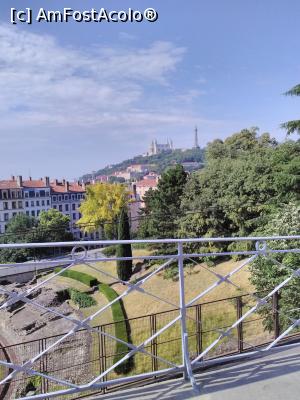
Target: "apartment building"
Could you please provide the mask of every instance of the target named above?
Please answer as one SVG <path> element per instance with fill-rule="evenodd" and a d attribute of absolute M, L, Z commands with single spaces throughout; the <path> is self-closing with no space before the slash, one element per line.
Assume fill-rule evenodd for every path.
<path fill-rule="evenodd" d="M 23 193 L 20 184 L 19 176 L 16 180 L 13 175 L 10 180 L 0 181 L 0 234 L 5 232 L 7 222 L 13 217 L 19 213 L 24 213 L 23 202 Z"/>
<path fill-rule="evenodd" d="M 4 233 L 9 220 L 19 213 L 23 213 L 34 218 L 38 218 L 41 211 L 46 211 L 52 208 L 56 209 L 65 215 L 69 216 L 70 220 L 70 230 L 76 239 L 83 239 L 94 240 L 103 238 L 101 230 L 91 234 L 87 234 L 81 231 L 75 223 L 81 218 L 79 207 L 85 196 L 85 183 L 73 182 L 71 183 L 65 180 L 59 181 L 56 179 L 52 181 L 47 177 L 36 180 L 31 179 L 23 180 L 22 176 L 13 177 L 9 180 L 0 181 L 0 233 Z"/>

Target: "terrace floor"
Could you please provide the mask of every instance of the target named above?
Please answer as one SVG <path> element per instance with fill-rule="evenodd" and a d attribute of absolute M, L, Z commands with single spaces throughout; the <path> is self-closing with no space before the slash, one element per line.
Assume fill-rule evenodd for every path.
<path fill-rule="evenodd" d="M 190 384 L 180 379 L 176 379 L 137 388 L 128 389 L 103 396 L 97 396 L 91 399 L 96 400 L 133 400 L 137 399 L 150 400 L 172 399 L 181 400 L 193 398 L 201 400 L 295 400 L 300 398 L 300 344 L 279 348 L 270 353 L 240 362 L 208 370 L 196 375 L 196 381 L 200 388 L 201 395 L 195 395 L 192 390 Z"/>

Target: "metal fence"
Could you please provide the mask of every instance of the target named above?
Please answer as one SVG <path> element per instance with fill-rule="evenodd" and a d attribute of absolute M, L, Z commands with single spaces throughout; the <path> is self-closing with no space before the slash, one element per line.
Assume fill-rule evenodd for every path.
<path fill-rule="evenodd" d="M 291 248 L 288 243 L 298 241 L 300 236 L 252 238 L 236 238 L 176 240 L 154 240 L 149 242 L 159 245 L 177 245 L 177 254 L 169 254 L 160 256 L 137 256 L 132 259 L 155 260 L 160 263 L 136 283 L 122 282 L 127 288 L 117 298 L 85 319 L 75 319 L 46 307 L 43 311 L 68 320 L 74 324 L 73 328 L 64 334 L 1 347 L 0 354 L 2 396 L 7 398 L 38 399 L 52 398 L 71 399 L 79 398 L 94 393 L 103 393 L 142 381 L 152 381 L 158 377 L 182 374 L 196 388 L 193 372 L 218 358 L 228 359 L 229 355 L 271 350 L 279 342 L 297 333 L 300 323 L 300 319 L 291 317 L 288 326 L 281 323 L 283 316 L 279 306 L 279 299 L 282 291 L 287 290 L 292 281 L 299 279 L 300 273 L 298 266 L 284 266 L 275 256 L 279 254 L 299 254 L 299 247 Z M 116 323 L 97 326 L 90 325 L 93 319 L 117 301 L 135 291 L 171 306 L 172 302 L 162 296 L 157 296 L 143 288 L 144 284 L 160 272 L 169 268 L 176 262 L 178 267 L 178 279 L 179 307 L 166 311 L 129 319 L 127 325 L 130 331 L 130 342 L 125 342 L 116 336 Z M 203 298 L 222 284 L 238 287 L 232 277 L 259 258 L 268 259 L 280 269 L 285 269 L 284 279 L 267 292 L 237 296 L 216 301 L 201 303 Z M 221 275 L 212 268 L 204 267 L 216 280 L 190 300 L 185 285 L 184 260 L 191 260 L 197 264 L 204 257 L 228 257 L 234 255 L 243 258 L 235 268 L 225 275 Z M 0 247 L 20 247 L 73 246 L 70 259 L 62 261 L 66 269 L 83 263 L 106 276 L 112 276 L 105 268 L 97 263 L 119 259 L 102 257 L 89 258 L 84 247 L 96 242 L 78 243 L 55 243 L 28 245 L 0 245 Z M 20 301 L 43 310 L 43 305 L 30 298 L 30 294 L 60 275 L 62 270 L 39 282 L 32 289 L 22 292 L 9 292 L 3 285 L 0 291 L 6 296 L 0 308 L 4 309 Z M 201 251 L 190 253 L 184 250 L 184 244 L 230 243 L 243 241 L 254 242 L 256 247 L 247 251 Z M 127 350 L 120 354 L 116 354 L 116 341 L 127 345 Z M 118 371 L 118 366 L 125 363 L 131 364 L 126 370 Z M 75 255 L 77 249 L 85 250 L 80 256 Z M 116 242 L 101 242 L 97 245 L 116 244 Z M 265 328 L 265 320 L 269 318 L 268 329 Z M 130 243 L 145 243 L 145 241 L 130 241 Z M 30 385 L 36 390 L 30 394 Z M 294 303 L 291 307 L 295 315 Z M 57 265 L 59 261 L 54 261 L 53 266 Z"/>

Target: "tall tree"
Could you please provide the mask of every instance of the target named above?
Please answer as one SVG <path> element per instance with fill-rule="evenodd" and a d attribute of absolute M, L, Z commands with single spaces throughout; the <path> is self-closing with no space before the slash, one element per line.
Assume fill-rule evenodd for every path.
<path fill-rule="evenodd" d="M 251 280 L 257 291 L 264 295 L 292 275 L 292 272 L 298 270 L 300 259 L 300 254 L 295 252 L 281 252 L 283 253 L 272 254 L 272 257 L 266 257 L 262 256 L 258 258 L 252 263 L 251 270 Z M 262 236 L 282 236 L 295 235 L 299 234 L 300 228 L 300 209 L 299 202 L 292 202 L 283 206 L 279 206 L 270 216 L 266 225 L 263 226 L 255 233 Z M 299 278 L 295 277 L 279 291 L 279 308 L 280 312 L 279 317 L 281 328 L 283 330 L 292 324 L 292 319 L 299 319 L 300 300 L 299 283 Z M 284 250 L 299 248 L 300 243 L 298 239 L 290 240 L 272 241 L 268 242 L 269 248 Z M 272 315 L 271 308 L 267 307 L 260 310 L 264 318 L 264 324 L 267 329 L 271 331 L 273 327 L 274 316 Z"/>
<path fill-rule="evenodd" d="M 149 190 L 144 199 L 145 206 L 142 210 L 141 215 L 141 222 L 139 230 L 139 234 L 144 237 L 167 238 L 173 238 L 177 236 L 178 226 L 178 219 L 181 214 L 180 206 L 182 194 L 183 194 L 187 179 L 187 175 L 184 169 L 181 165 L 177 165 L 166 170 L 162 175 L 156 190 Z"/>
<path fill-rule="evenodd" d="M 194 237 L 247 236 L 253 233 L 261 224 L 265 223 L 264 219 L 273 208 L 280 204 L 285 204 L 296 199 L 299 194 L 300 143 L 289 141 L 279 145 L 267 133 L 259 136 L 252 130 L 243 130 L 240 134 L 236 134 L 224 141 L 219 140 L 209 144 L 207 151 L 207 164 L 205 168 L 191 176 L 186 186 L 182 199 L 181 207 L 183 214 L 180 220 L 180 233 L 182 237 Z"/>
<path fill-rule="evenodd" d="M 119 219 L 118 232 L 118 240 L 130 240 L 130 228 L 127 210 L 124 206 L 121 211 Z M 119 279 L 124 281 L 128 281 L 132 274 L 132 260 L 117 260 L 117 272 Z M 119 244 L 117 247 L 117 251 L 116 253 L 117 257 L 132 257 L 132 253 L 131 244 Z"/>
<path fill-rule="evenodd" d="M 114 238 L 116 235 L 116 229 L 118 217 L 123 207 L 128 203 L 129 199 L 128 192 L 125 186 L 120 184 L 100 183 L 93 185 L 87 186 L 86 198 L 82 203 L 79 209 L 82 216 L 77 223 L 83 230 L 89 233 L 94 232 L 103 226 L 107 238 Z"/>
<path fill-rule="evenodd" d="M 300 120 L 293 120 L 282 124 L 281 127 L 287 130 L 287 134 L 289 135 L 295 132 L 299 134 L 300 134 Z M 300 96 L 300 84 L 298 85 L 297 85 L 285 93 L 286 95 L 293 96 Z"/>

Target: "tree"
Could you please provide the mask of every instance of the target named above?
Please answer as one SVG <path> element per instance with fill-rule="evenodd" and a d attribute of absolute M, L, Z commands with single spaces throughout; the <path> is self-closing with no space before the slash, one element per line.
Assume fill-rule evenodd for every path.
<path fill-rule="evenodd" d="M 300 259 L 300 253 L 285 252 L 287 253 L 272 254 L 272 259 L 261 256 L 252 263 L 251 270 L 251 281 L 261 296 L 269 292 L 291 275 L 293 271 L 298 270 Z M 273 212 L 268 223 L 256 233 L 263 236 L 269 236 L 276 235 L 280 236 L 295 235 L 299 234 L 300 228 L 300 208 L 299 203 L 293 202 L 278 209 Z M 298 319 L 300 306 L 299 278 L 295 277 L 285 286 L 279 291 L 279 308 L 280 312 L 279 317 L 281 329 L 285 329 L 292 324 L 291 319 Z M 299 240 L 283 240 L 279 241 L 272 241 L 268 242 L 269 248 L 274 248 L 284 250 L 299 248 Z M 264 325 L 270 332 L 273 328 L 273 317 L 270 308 L 262 308 L 260 312 L 264 317 Z"/>
<path fill-rule="evenodd" d="M 293 120 L 282 124 L 281 127 L 287 130 L 287 134 L 289 135 L 295 132 L 298 132 L 296 133 L 300 134 L 300 120 Z M 298 85 L 297 85 L 285 93 L 285 95 L 294 96 L 300 96 L 300 84 Z"/>
<path fill-rule="evenodd" d="M 296 199 L 299 194 L 300 143 L 292 141 L 278 144 L 267 133 L 257 137 L 256 129 L 243 131 L 228 138 L 224 142 L 219 140 L 208 145 L 207 152 L 207 164 L 204 169 L 191 175 L 185 188 L 181 203 L 182 215 L 180 219 L 180 237 L 211 237 L 234 236 L 248 236 L 265 223 L 271 211 L 280 204 L 286 204 Z M 219 249 L 227 249 L 227 243 L 219 244 Z M 215 244 L 211 244 L 210 249 L 217 250 Z M 194 249 L 199 249 L 200 245 L 194 245 Z"/>
<path fill-rule="evenodd" d="M 57 242 L 73 240 L 73 236 L 69 231 L 69 217 L 64 215 L 58 211 L 50 208 L 50 210 L 41 212 L 38 220 L 24 214 L 17 215 L 8 222 L 6 232 L 2 239 L 2 243 L 32 243 Z M 2 249 L 0 252 L 0 259 L 2 263 L 11 262 L 23 262 L 36 257 L 40 258 L 46 256 L 53 255 L 53 248 L 37 248 L 35 249 Z"/>
<path fill-rule="evenodd" d="M 176 238 L 178 231 L 178 219 L 181 214 L 180 205 L 185 186 L 188 176 L 181 165 L 177 165 L 166 170 L 162 175 L 156 190 L 149 190 L 144 198 L 145 207 L 142 209 L 141 216 L 141 222 L 139 230 L 139 235 L 144 237 L 167 238 Z"/>
<path fill-rule="evenodd" d="M 118 233 L 118 240 L 130 240 L 130 229 L 128 215 L 127 211 L 125 207 L 123 207 L 120 214 L 119 218 Z M 132 274 L 132 260 L 117 260 L 117 273 L 120 280 L 127 281 L 129 280 Z M 131 244 L 119 244 L 117 248 L 116 257 L 132 257 L 132 253 Z"/>
<path fill-rule="evenodd" d="M 86 197 L 79 208 L 80 212 L 83 215 L 77 223 L 84 231 L 89 233 L 94 232 L 101 227 L 103 227 L 107 238 L 112 238 L 116 236 L 115 227 L 117 224 L 117 220 L 122 208 L 129 202 L 129 195 L 126 187 L 120 184 L 100 183 L 93 185 L 87 186 Z"/>
<path fill-rule="evenodd" d="M 19 214 L 14 217 L 7 223 L 5 235 L 1 236 L 1 241 L 3 244 L 16 243 L 27 243 L 28 241 L 30 232 L 38 225 L 35 219 L 31 217 L 24 214 Z M 5 249 L 0 249 L 0 263 L 11 263 L 26 262 L 33 252 L 28 249 Z"/>
<path fill-rule="evenodd" d="M 47 237 L 47 241 L 52 242 L 59 242 L 73 240 L 73 235 L 69 231 L 70 217 L 66 215 L 62 214 L 62 213 L 55 209 L 51 209 L 47 211 L 42 211 L 39 216 L 38 228 L 42 231 L 44 231 L 44 235 Z"/>

